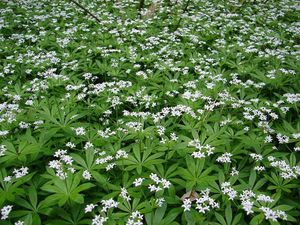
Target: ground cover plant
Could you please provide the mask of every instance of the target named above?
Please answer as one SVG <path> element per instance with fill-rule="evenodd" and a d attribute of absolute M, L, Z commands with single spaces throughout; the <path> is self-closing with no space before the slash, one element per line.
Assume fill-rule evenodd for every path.
<path fill-rule="evenodd" d="M 1 0 L 0 5 L 0 171 L 0 225 L 67 225 L 71 224 L 116 225 L 253 225 L 300 224 L 300 208 L 300 125 L 299 108 L 300 104 L 299 51 L 300 44 L 299 1 L 291 0 L 274 1 L 222 0 L 152 0 L 88 0 L 78 1 L 83 8 L 67 0 Z"/>

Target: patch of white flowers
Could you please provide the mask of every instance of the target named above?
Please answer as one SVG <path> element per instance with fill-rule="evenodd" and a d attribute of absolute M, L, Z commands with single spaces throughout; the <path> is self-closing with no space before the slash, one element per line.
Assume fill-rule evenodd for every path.
<path fill-rule="evenodd" d="M 227 152 L 225 153 L 224 153 L 216 159 L 217 162 L 224 163 L 231 163 L 231 160 L 232 154 Z"/>
<path fill-rule="evenodd" d="M 74 174 L 75 170 L 73 166 L 73 160 L 71 156 L 67 154 L 67 150 L 57 150 L 54 155 L 55 158 L 59 158 L 58 159 L 50 161 L 48 165 L 51 168 L 55 170 L 56 176 L 57 176 L 61 179 L 66 179 L 68 171 Z"/>
<path fill-rule="evenodd" d="M 135 211 L 133 212 L 132 212 L 126 223 L 126 225 L 143 225 L 143 216 L 139 211 Z"/>
<path fill-rule="evenodd" d="M 160 178 L 156 175 L 158 174 L 151 173 L 150 175 L 150 179 L 156 184 L 154 185 L 155 184 L 151 184 L 147 187 L 149 188 L 151 192 L 157 192 L 164 189 L 168 189 L 171 185 L 170 181 L 167 180 L 163 178 Z"/>
<path fill-rule="evenodd" d="M 229 199 L 232 200 L 237 196 L 237 191 L 234 190 L 230 185 L 231 185 L 230 182 L 223 182 L 221 185 L 221 190 L 223 194 L 228 195 Z"/>
<path fill-rule="evenodd" d="M 0 156 L 4 156 L 7 149 L 5 145 L 0 145 Z"/>
<path fill-rule="evenodd" d="M 1 220 L 6 220 L 8 217 L 13 207 L 12 205 L 8 205 L 4 206 L 1 210 Z"/>
<path fill-rule="evenodd" d="M 202 146 L 199 139 L 194 139 L 188 143 L 188 147 L 189 146 L 196 148 L 198 151 L 193 152 L 192 155 L 193 158 L 204 158 L 204 157 L 212 155 L 215 148 L 207 144 Z"/>

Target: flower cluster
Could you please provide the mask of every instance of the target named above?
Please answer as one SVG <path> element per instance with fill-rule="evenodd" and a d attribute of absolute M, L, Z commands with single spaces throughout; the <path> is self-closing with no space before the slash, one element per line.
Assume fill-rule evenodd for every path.
<path fill-rule="evenodd" d="M 8 217 L 13 207 L 12 205 L 8 205 L 4 206 L 1 210 L 1 220 L 6 220 Z"/>
<path fill-rule="evenodd" d="M 217 162 L 224 163 L 230 163 L 231 161 L 232 154 L 227 152 L 225 153 L 224 153 L 216 159 Z"/>
<path fill-rule="evenodd" d="M 231 185 L 230 182 L 223 182 L 221 185 L 221 190 L 223 194 L 228 195 L 230 200 L 233 200 L 237 195 L 237 191 L 234 190 L 230 185 Z"/>
<path fill-rule="evenodd" d="M 193 194 L 194 196 L 187 197 L 189 198 L 185 198 L 184 197 L 182 206 L 184 209 L 184 211 L 190 211 L 193 201 L 197 202 L 196 203 L 196 205 L 195 210 L 196 208 L 199 212 L 200 213 L 206 213 L 210 211 L 211 209 L 215 208 L 219 208 L 219 203 L 217 203 L 214 199 L 209 196 L 210 192 L 210 189 L 208 188 L 206 189 L 201 191 L 200 194 L 193 192 Z"/>
<path fill-rule="evenodd" d="M 138 211 L 134 211 L 136 212 L 132 212 L 126 223 L 126 225 L 143 225 L 143 215 Z"/>
<path fill-rule="evenodd" d="M 7 149 L 5 145 L 0 145 L 0 156 L 4 156 Z"/>
<path fill-rule="evenodd" d="M 153 191 L 157 192 L 164 189 L 168 189 L 171 185 L 171 182 L 163 178 L 160 179 L 157 175 L 158 174 L 151 173 L 149 177 L 150 177 L 150 179 L 156 184 L 154 185 L 155 184 L 150 184 L 148 187 L 152 193 Z"/>
<path fill-rule="evenodd" d="M 193 152 L 192 154 L 193 158 L 205 158 L 203 157 L 208 156 L 212 155 L 215 148 L 207 144 L 205 145 L 201 145 L 199 140 L 197 139 L 190 141 L 188 145 L 189 146 L 195 147 L 198 151 Z"/>
<path fill-rule="evenodd" d="M 29 223 L 30 218 L 22 214 L 28 207 L 21 202 L 27 200 L 31 205 L 43 206 L 46 213 L 34 215 L 33 222 L 41 220 L 45 224 L 64 224 L 69 217 L 80 223 L 89 223 L 95 225 L 118 224 L 135 225 L 150 223 L 154 214 L 152 223 L 189 224 L 189 213 L 197 220 L 197 213 L 203 224 L 222 222 L 218 214 L 227 219 L 232 207 L 232 221 L 236 224 L 247 224 L 264 217 L 262 224 L 279 222 L 288 219 L 288 223 L 296 223 L 300 168 L 299 162 L 300 152 L 299 108 L 300 104 L 299 73 L 299 38 L 300 32 L 298 18 L 299 4 L 293 0 L 272 1 L 260 0 L 230 0 L 226 1 L 182 0 L 150 0 L 82 1 L 38 0 L 1 0 L 0 5 L 0 56 L 0 185 L 1 219 L 12 219 L 1 223 L 19 225 Z M 17 205 L 15 212 L 10 215 L 12 205 Z M 182 194 L 181 203 L 177 196 Z"/>
<path fill-rule="evenodd" d="M 61 179 L 65 179 L 67 176 L 67 171 L 69 171 L 74 174 L 75 170 L 73 166 L 73 160 L 71 156 L 67 154 L 67 150 L 57 150 L 54 155 L 55 158 L 59 158 L 57 160 L 53 160 L 48 163 L 49 167 L 55 170 L 56 176 L 57 176 Z"/>

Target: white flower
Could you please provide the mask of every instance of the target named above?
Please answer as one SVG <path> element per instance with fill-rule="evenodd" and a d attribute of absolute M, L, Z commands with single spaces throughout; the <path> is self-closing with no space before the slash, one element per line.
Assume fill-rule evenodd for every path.
<path fill-rule="evenodd" d="M 207 155 L 208 156 L 212 155 L 215 148 L 207 144 L 205 145 L 201 145 L 199 140 L 197 139 L 193 139 L 195 140 L 190 141 L 188 145 L 188 146 L 192 146 L 199 150 L 200 151 L 196 151 L 192 153 L 192 156 L 195 158 L 203 158 Z"/>
<path fill-rule="evenodd" d="M 117 207 L 119 203 L 115 201 L 111 198 L 107 200 L 102 200 L 101 202 L 103 207 L 101 211 L 103 212 L 107 212 L 107 210 L 111 208 L 115 208 Z"/>
<path fill-rule="evenodd" d="M 122 187 L 121 190 L 121 194 L 120 194 L 122 198 L 128 201 L 132 200 L 131 199 L 131 197 L 129 195 L 127 190 L 125 189 L 127 188 Z"/>
<path fill-rule="evenodd" d="M 278 218 L 280 218 L 284 220 L 287 220 L 287 216 L 286 213 L 280 210 L 273 210 L 267 207 L 263 207 L 263 206 L 259 208 L 265 215 L 266 219 L 269 219 L 275 222 L 276 222 Z"/>
<path fill-rule="evenodd" d="M 183 205 L 182 206 L 184 209 L 184 211 L 190 211 L 190 209 L 192 205 L 192 204 L 191 200 L 187 198 L 188 199 L 184 199 L 183 201 Z"/>
<path fill-rule="evenodd" d="M 56 169 L 60 169 L 61 167 L 61 162 L 58 160 L 54 160 L 50 161 L 48 165 L 49 165 L 50 168 Z"/>
<path fill-rule="evenodd" d="M 145 178 L 139 178 L 135 179 L 135 181 L 133 183 L 135 186 L 136 187 L 141 185 L 144 179 Z"/>
<path fill-rule="evenodd" d="M 229 158 L 233 155 L 231 153 L 227 153 L 227 152 L 223 154 L 216 159 L 217 162 L 226 163 L 230 163 L 231 162 L 231 158 Z"/>
<path fill-rule="evenodd" d="M 69 155 L 62 155 L 61 158 L 61 160 L 67 164 L 68 165 L 72 165 L 73 160 L 71 156 Z"/>
<path fill-rule="evenodd" d="M 193 159 L 194 158 L 204 158 L 205 156 L 204 152 L 198 151 L 194 152 L 192 154 Z"/>
<path fill-rule="evenodd" d="M 20 221 L 15 222 L 14 225 L 24 225 L 24 222 L 19 220 Z"/>
<path fill-rule="evenodd" d="M 254 170 L 259 171 L 264 171 L 265 169 L 265 167 L 263 166 L 256 166 L 255 165 Z"/>
<path fill-rule="evenodd" d="M 298 139 L 300 138 L 300 133 L 294 133 L 292 134 L 293 138 Z"/>
<path fill-rule="evenodd" d="M 85 128 L 83 127 L 79 127 L 74 129 L 77 136 L 78 135 L 79 136 L 87 134 L 86 133 Z"/>
<path fill-rule="evenodd" d="M 244 130 L 246 132 L 248 132 L 250 128 L 248 126 L 244 127 L 243 131 Z"/>
<path fill-rule="evenodd" d="M 171 133 L 170 137 L 172 141 L 177 141 L 178 139 L 177 135 L 175 134 L 177 133 L 172 132 L 174 133 Z"/>
<path fill-rule="evenodd" d="M 66 155 L 67 151 L 68 150 L 57 150 L 54 155 L 54 157 L 60 158 L 61 157 L 64 155 Z"/>
<path fill-rule="evenodd" d="M 158 186 L 153 185 L 149 185 L 148 188 L 149 188 L 151 192 L 155 192 L 153 191 L 157 192 L 161 190 L 162 190 L 162 188 Z"/>
<path fill-rule="evenodd" d="M 93 219 L 92 221 L 92 225 L 103 225 L 108 219 L 108 217 L 101 217 L 100 215 L 96 215 Z"/>
<path fill-rule="evenodd" d="M 33 101 L 31 100 L 27 100 L 25 103 L 25 105 L 31 106 L 32 104 L 33 106 Z"/>
<path fill-rule="evenodd" d="M 231 176 L 235 176 L 239 174 L 239 172 L 240 171 L 236 170 L 236 167 L 232 167 L 231 173 L 230 174 Z"/>
<path fill-rule="evenodd" d="M 139 211 L 136 211 L 132 212 L 132 213 L 128 219 L 126 223 L 126 225 L 143 225 L 142 219 L 143 221 L 143 216 Z"/>
<path fill-rule="evenodd" d="M 103 164 L 108 162 L 114 159 L 112 156 L 109 155 L 103 158 L 97 158 L 96 160 L 96 164 Z M 107 153 L 103 152 L 101 153 L 97 153 L 99 154 L 103 154 L 104 155 Z"/>
<path fill-rule="evenodd" d="M 5 145 L 0 145 L 0 156 L 4 156 L 7 149 Z"/>
<path fill-rule="evenodd" d="M 4 220 L 8 218 L 8 214 L 9 215 L 11 211 L 13 206 L 11 205 L 6 205 L 8 206 L 4 206 L 1 210 L 1 220 Z"/>
<path fill-rule="evenodd" d="M 158 176 L 156 175 L 158 174 L 151 173 L 150 175 L 150 179 L 156 183 L 157 184 L 161 183 L 160 182 L 160 180 Z"/>
<path fill-rule="evenodd" d="M 117 164 L 113 163 L 111 163 L 106 166 L 106 171 L 108 171 L 112 169 L 113 169 L 113 167 Z"/>
<path fill-rule="evenodd" d="M 0 131 L 0 136 L 5 136 L 10 132 L 7 130 L 2 130 L 4 131 Z"/>
<path fill-rule="evenodd" d="M 294 151 L 299 152 L 300 151 L 300 147 L 294 147 Z"/>
<path fill-rule="evenodd" d="M 219 203 L 215 202 L 215 200 L 213 198 L 209 197 L 210 189 L 207 188 L 207 189 L 201 191 L 201 194 L 202 196 L 196 199 L 196 209 L 198 209 L 199 213 L 205 213 L 209 211 L 210 211 L 211 208 L 219 208 Z"/>
<path fill-rule="evenodd" d="M 165 199 L 163 198 L 159 198 L 155 200 L 155 204 L 156 203 L 158 207 L 162 207 L 162 206 L 165 201 Z"/>
<path fill-rule="evenodd" d="M 75 148 L 76 146 L 74 143 L 70 142 L 69 142 L 65 145 L 70 148 Z"/>
<path fill-rule="evenodd" d="M 239 195 L 241 201 L 247 200 L 251 198 L 255 198 L 255 196 L 256 196 L 254 192 L 250 190 L 243 190 L 242 194 L 240 194 L 240 197 Z"/>
<path fill-rule="evenodd" d="M 265 202 L 270 202 L 270 203 L 274 201 L 271 197 L 263 194 L 260 194 L 258 195 L 256 200 L 258 201 Z"/>
<path fill-rule="evenodd" d="M 157 126 L 157 131 L 160 137 L 161 136 L 165 133 L 165 127 L 161 126 Z"/>
<path fill-rule="evenodd" d="M 244 200 L 246 201 L 242 201 L 241 203 L 243 207 L 244 211 L 245 210 L 247 214 L 248 215 L 254 212 L 252 209 L 254 204 L 254 202 L 249 200 Z"/>
<path fill-rule="evenodd" d="M 22 129 L 27 129 L 30 125 L 30 124 L 23 121 L 22 120 L 19 124 L 19 127 Z"/>
<path fill-rule="evenodd" d="M 267 143 L 271 143 L 272 141 L 273 140 L 271 135 L 267 135 L 269 136 L 266 136 L 264 142 Z"/>
<path fill-rule="evenodd" d="M 14 174 L 16 178 L 20 178 L 28 174 L 28 172 L 29 168 L 27 167 L 22 167 L 19 169 L 15 169 L 13 170 L 13 174 Z"/>
<path fill-rule="evenodd" d="M 169 188 L 171 186 L 171 182 L 163 178 L 161 179 L 161 183 L 163 186 L 163 188 Z"/>
<path fill-rule="evenodd" d="M 233 200 L 237 195 L 237 191 L 235 191 L 231 186 L 230 188 L 230 184 L 229 182 L 225 182 L 221 184 L 221 189 L 223 194 L 227 194 L 228 195 L 230 200 Z"/>
<path fill-rule="evenodd" d="M 90 73 L 86 73 L 82 75 L 85 79 L 86 80 L 88 80 L 92 78 L 92 74 Z"/>
<path fill-rule="evenodd" d="M 89 171 L 87 170 L 85 170 L 82 175 L 84 179 L 89 180 L 91 179 L 91 175 Z"/>
<path fill-rule="evenodd" d="M 87 142 L 84 147 L 85 151 L 86 150 L 93 147 L 95 146 L 90 142 Z"/>
<path fill-rule="evenodd" d="M 88 204 L 90 205 L 86 205 L 85 209 L 85 213 L 92 212 L 92 210 L 98 205 L 96 204 Z"/>
<path fill-rule="evenodd" d="M 125 151 L 120 149 L 121 150 L 118 150 L 115 157 L 116 159 L 123 158 L 128 158 L 128 155 Z"/>
<path fill-rule="evenodd" d="M 12 178 L 11 176 L 7 176 L 5 177 L 4 177 L 3 181 L 8 182 L 10 182 Z"/>
<path fill-rule="evenodd" d="M 276 136 L 280 144 L 287 143 L 289 142 L 289 137 L 285 135 L 283 135 L 280 133 L 279 132 Z"/>
<path fill-rule="evenodd" d="M 263 156 L 259 154 L 251 153 L 250 152 L 250 157 L 256 161 L 261 161 L 263 158 Z"/>

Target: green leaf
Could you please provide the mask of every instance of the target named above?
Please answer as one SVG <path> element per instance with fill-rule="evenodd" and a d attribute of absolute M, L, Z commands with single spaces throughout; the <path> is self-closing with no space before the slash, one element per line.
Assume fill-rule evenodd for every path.
<path fill-rule="evenodd" d="M 219 213 L 215 212 L 215 215 L 218 221 L 223 225 L 227 225 L 225 220 Z"/>
<path fill-rule="evenodd" d="M 177 217 L 183 210 L 182 208 L 174 208 L 170 210 L 167 215 L 160 223 L 160 225 L 170 225 Z"/>
<path fill-rule="evenodd" d="M 241 219 L 243 214 L 241 213 L 239 213 L 239 214 L 235 216 L 231 225 L 235 225 L 239 224 L 239 223 Z"/>
<path fill-rule="evenodd" d="M 255 170 L 251 170 L 249 180 L 249 188 L 251 188 L 252 189 L 255 183 L 256 179 L 256 171 Z"/>
<path fill-rule="evenodd" d="M 153 224 L 159 224 L 163 218 L 167 208 L 167 204 L 166 203 L 164 204 L 160 207 L 157 209 L 156 210 L 154 215 Z"/>
<path fill-rule="evenodd" d="M 228 203 L 225 210 L 225 215 L 227 224 L 230 225 L 232 221 L 232 212 L 231 205 L 232 204 Z"/>

